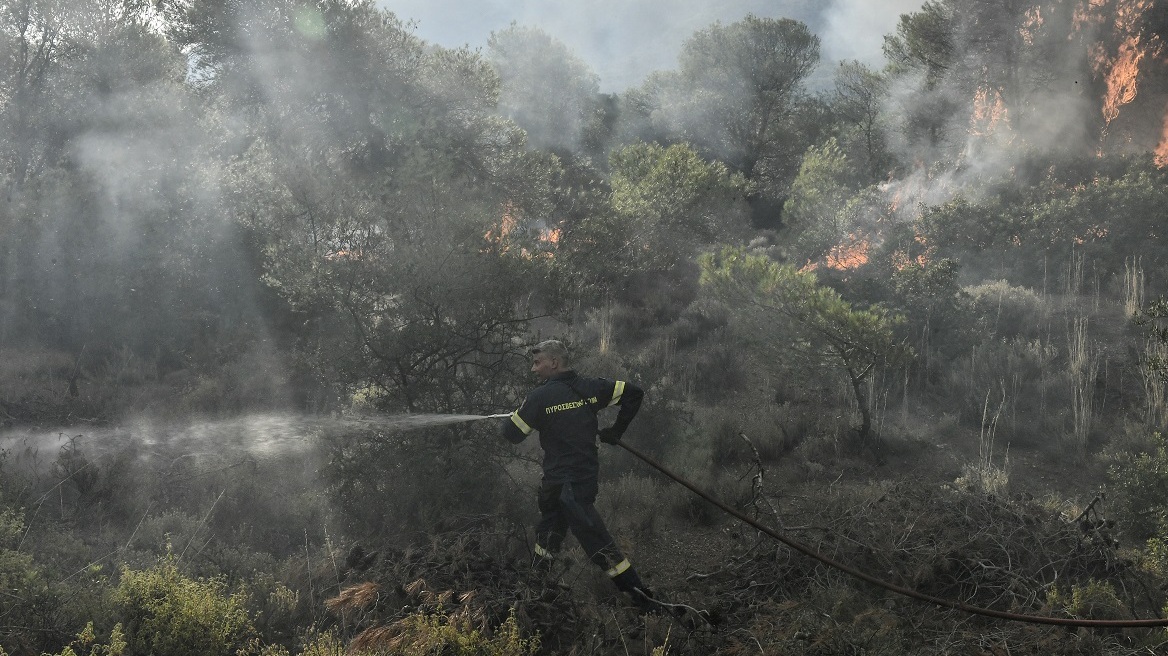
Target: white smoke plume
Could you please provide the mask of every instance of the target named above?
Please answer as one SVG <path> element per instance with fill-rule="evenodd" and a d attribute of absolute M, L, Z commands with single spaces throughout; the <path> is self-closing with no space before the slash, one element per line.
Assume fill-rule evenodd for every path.
<path fill-rule="evenodd" d="M 490 33 L 504 29 L 513 22 L 539 28 L 564 43 L 599 73 L 601 91 L 618 93 L 640 84 L 651 71 L 676 69 L 676 58 L 686 38 L 716 22 L 733 23 L 749 14 L 769 18 L 788 17 L 805 23 L 824 40 L 823 57 L 828 64 L 846 58 L 879 64 L 883 35 L 893 30 L 900 14 L 918 9 L 920 0 L 838 0 L 829 3 L 810 0 L 727 0 L 718 4 L 693 0 L 599 0 L 590 3 L 526 0 L 487 0 L 479 3 L 466 0 L 380 0 L 380 6 L 394 12 L 400 19 L 414 21 L 419 37 L 446 47 L 483 47 Z"/>

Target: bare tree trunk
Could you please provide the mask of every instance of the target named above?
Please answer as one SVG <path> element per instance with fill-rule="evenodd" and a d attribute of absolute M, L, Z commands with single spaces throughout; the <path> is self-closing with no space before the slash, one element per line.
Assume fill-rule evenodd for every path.
<path fill-rule="evenodd" d="M 872 418 L 867 395 L 863 388 L 863 376 L 857 374 L 850 368 L 848 368 L 848 373 L 855 397 L 861 416 L 861 425 L 859 429 L 859 436 L 861 443 L 866 444 L 870 442 L 872 435 Z"/>

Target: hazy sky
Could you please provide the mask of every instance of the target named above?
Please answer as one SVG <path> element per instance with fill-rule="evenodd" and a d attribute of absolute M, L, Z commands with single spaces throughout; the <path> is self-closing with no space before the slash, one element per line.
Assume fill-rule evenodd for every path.
<path fill-rule="evenodd" d="M 468 46 L 485 49 L 490 32 L 506 28 L 513 21 L 526 26 L 536 26 L 563 42 L 601 76 L 601 91 L 618 92 L 639 84 L 650 71 L 676 68 L 676 58 L 682 43 L 696 31 L 717 22 L 732 23 L 750 14 L 762 17 L 788 17 L 803 21 L 822 38 L 822 60 L 830 64 L 842 59 L 859 59 L 879 66 L 883 61 L 881 50 L 883 36 L 893 31 L 900 15 L 920 8 L 922 0 L 681 0 L 380 0 L 379 4 L 404 19 L 416 21 L 416 34 L 424 40 L 448 47 Z"/>

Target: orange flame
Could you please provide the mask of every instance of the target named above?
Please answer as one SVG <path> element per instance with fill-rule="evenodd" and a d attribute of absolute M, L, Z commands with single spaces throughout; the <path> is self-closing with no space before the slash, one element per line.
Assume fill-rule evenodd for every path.
<path fill-rule="evenodd" d="M 895 214 L 899 209 L 902 203 L 902 199 L 903 189 L 897 188 L 889 201 L 889 213 Z"/>
<path fill-rule="evenodd" d="M 911 266 L 918 266 L 923 267 L 928 263 L 934 250 L 927 242 L 925 237 L 917 233 L 914 237 L 914 242 L 923 247 L 922 251 L 914 256 L 907 249 L 896 251 L 892 257 L 892 265 L 896 270 L 900 271 Z"/>
<path fill-rule="evenodd" d="M 1160 52 L 1162 45 L 1158 36 L 1154 34 L 1148 37 L 1142 32 L 1141 19 L 1152 4 L 1152 0 L 1114 0 L 1113 32 L 1120 44 L 1113 55 L 1102 41 L 1090 45 L 1089 54 L 1094 72 L 1103 78 L 1106 87 L 1101 109 L 1106 126 L 1118 117 L 1121 107 L 1134 101 L 1137 95 L 1141 61 L 1154 57 Z M 1075 29 L 1079 30 L 1086 26 L 1101 26 L 1108 22 L 1101 11 L 1112 0 L 1088 0 L 1076 8 L 1073 23 Z"/>
<path fill-rule="evenodd" d="M 517 216 L 518 210 L 514 205 L 508 202 L 503 205 L 502 212 L 499 222 L 484 234 L 484 240 L 497 245 L 503 245 L 506 240 L 514 230 L 518 227 L 519 221 Z"/>
<path fill-rule="evenodd" d="M 1121 33 L 1132 33 L 1136 32 L 1139 21 L 1142 16 L 1152 5 L 1152 0 L 1120 0 L 1116 8 L 1116 30 Z"/>
<path fill-rule="evenodd" d="M 847 270 L 857 268 L 867 263 L 869 259 L 869 253 L 871 245 L 867 240 L 858 240 L 848 244 L 838 244 L 827 254 L 826 265 L 830 268 L 841 270 Z"/>
<path fill-rule="evenodd" d="M 1168 111 L 1166 113 L 1161 131 L 1161 138 L 1159 143 L 1154 152 L 1154 163 L 1159 168 L 1163 168 L 1168 165 Z"/>
<path fill-rule="evenodd" d="M 870 241 L 854 233 L 848 235 L 845 240 L 833 246 L 819 262 L 810 262 L 800 270 L 805 271 L 814 271 L 822 265 L 826 268 L 842 271 L 855 269 L 869 262 Z"/>
<path fill-rule="evenodd" d="M 551 251 L 558 245 L 562 235 L 562 228 L 541 228 L 535 238 L 539 246 L 533 250 L 522 243 L 528 243 L 532 232 L 523 222 L 521 212 L 513 203 L 508 202 L 503 204 L 498 222 L 488 229 L 483 238 L 489 245 L 486 250 L 496 250 L 496 252 L 516 254 L 525 259 L 531 260 L 537 258 L 551 258 L 555 256 Z"/>
<path fill-rule="evenodd" d="M 1008 123 L 1007 109 L 1003 98 L 999 89 L 990 90 L 981 85 L 974 96 L 973 111 L 970 121 L 970 133 L 979 136 L 986 136 L 995 132 L 999 123 L 1004 121 Z"/>
<path fill-rule="evenodd" d="M 1034 33 L 1043 26 L 1043 18 L 1041 14 L 1041 7 L 1036 6 L 1029 9 L 1025 12 L 1023 22 L 1019 29 L 1019 33 L 1024 43 L 1028 46 L 1034 45 L 1035 40 Z"/>
<path fill-rule="evenodd" d="M 1071 238 L 1076 245 L 1083 245 L 1084 243 L 1098 241 L 1104 239 L 1108 236 L 1109 230 L 1105 227 L 1097 225 L 1088 228 L 1083 235 L 1076 235 Z"/>
<path fill-rule="evenodd" d="M 1108 124 L 1118 116 L 1120 107 L 1133 101 L 1137 94 L 1137 82 L 1140 62 L 1146 54 L 1140 47 L 1140 34 L 1129 37 L 1122 43 L 1106 77 L 1106 90 L 1102 110 L 1105 121 Z"/>
<path fill-rule="evenodd" d="M 1103 18 L 1100 10 L 1106 5 L 1108 0 L 1088 0 L 1088 1 L 1076 7 L 1073 14 L 1072 23 L 1072 29 L 1076 32 L 1082 31 L 1084 27 L 1097 25 L 1103 23 Z"/>

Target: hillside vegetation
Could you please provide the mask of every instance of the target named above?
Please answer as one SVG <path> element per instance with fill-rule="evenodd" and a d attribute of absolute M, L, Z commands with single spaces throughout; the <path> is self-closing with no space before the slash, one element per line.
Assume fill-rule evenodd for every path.
<path fill-rule="evenodd" d="M 1093 620 L 1156 619 L 1168 614 L 1168 273 L 1167 3 L 1160 0 L 926 1 L 884 38 L 885 66 L 829 61 L 830 85 L 809 86 L 820 62 L 820 36 L 797 20 L 751 16 L 689 34 L 676 65 L 619 94 L 600 94 L 595 73 L 551 34 L 517 24 L 493 34 L 486 50 L 448 49 L 418 39 L 408 22 L 368 0 L 13 1 L 0 3 L 0 656 L 135 655 L 942 654 L 1143 654 L 1168 652 L 1168 628 L 1070 628 L 991 619 L 909 599 L 808 557 L 722 512 L 619 447 L 602 446 L 601 515 L 671 613 L 641 615 L 573 545 L 563 568 L 544 574 L 531 565 L 540 453 L 534 439 L 515 448 L 499 438 L 497 422 L 444 420 L 512 411 L 533 383 L 527 349 L 544 338 L 565 340 L 583 372 L 638 382 L 647 396 L 624 440 L 743 514 L 832 560 L 925 595 L 1008 613 Z"/>

